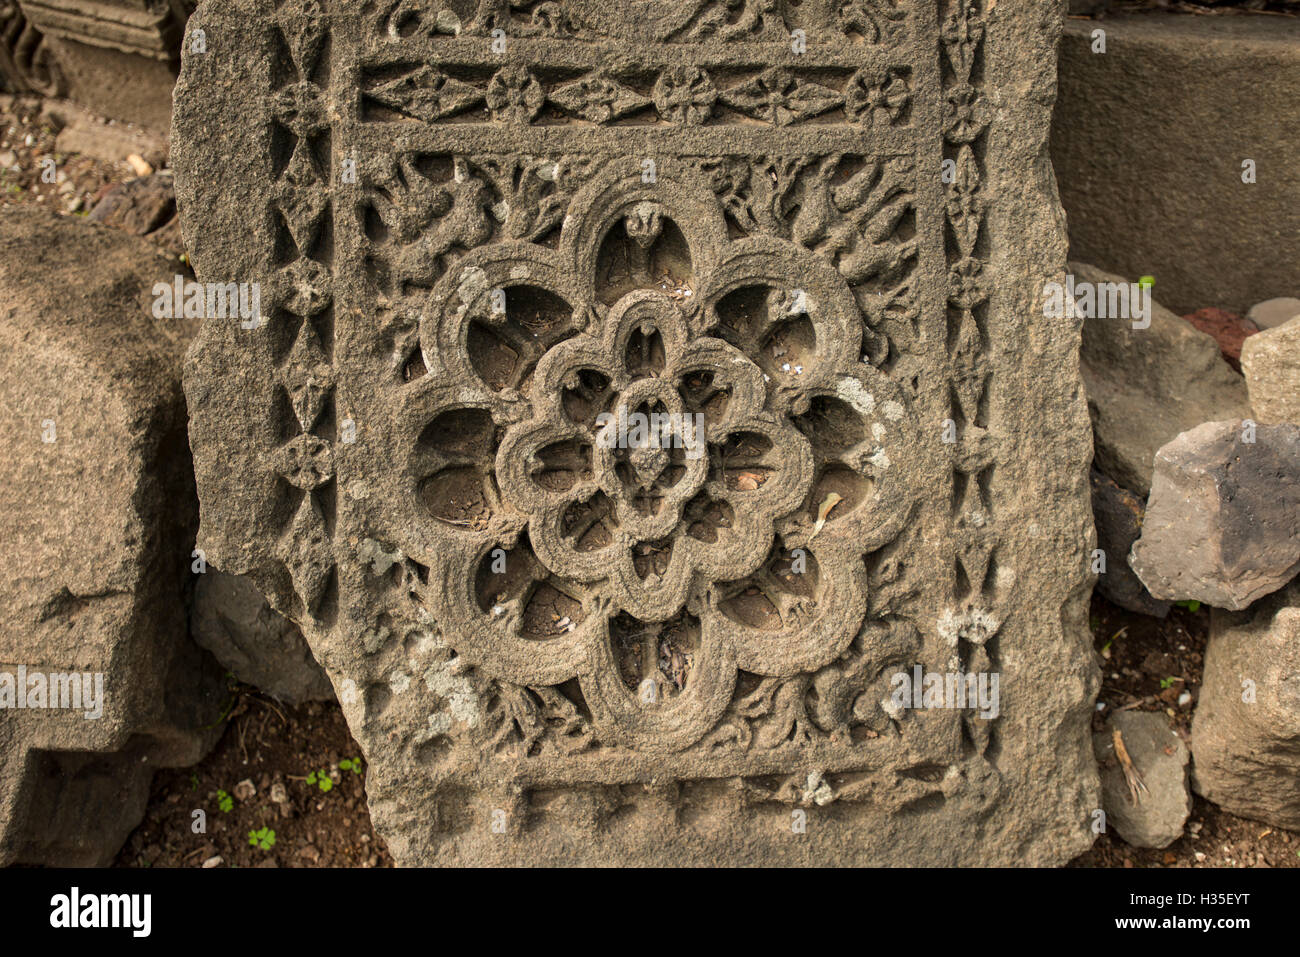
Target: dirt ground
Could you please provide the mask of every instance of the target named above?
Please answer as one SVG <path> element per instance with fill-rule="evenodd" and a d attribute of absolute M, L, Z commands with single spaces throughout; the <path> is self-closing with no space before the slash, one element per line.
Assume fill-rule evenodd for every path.
<path fill-rule="evenodd" d="M 246 686 L 232 685 L 229 724 L 214 751 L 196 768 L 158 772 L 145 819 L 129 839 L 115 863 L 119 866 L 242 866 L 380 867 L 393 865 L 382 840 L 373 832 L 364 798 L 365 768 L 336 703 L 289 708 Z M 1096 596 L 1092 608 L 1092 631 L 1104 673 L 1096 729 L 1110 709 L 1129 708 L 1165 712 L 1176 730 L 1186 738 L 1197 696 L 1208 625 L 1208 610 L 1175 609 L 1166 622 L 1128 613 Z M 113 187 L 136 178 L 139 170 L 126 160 L 111 162 L 55 152 L 56 125 L 49 122 L 36 98 L 0 95 L 0 203 L 47 205 L 71 215 L 86 215 Z M 1094 848 L 1071 864 L 1083 867 L 1300 867 L 1300 835 L 1234 817 L 1198 797 L 1184 837 L 1165 850 L 1133 849 L 1111 834 L 1101 836 Z M 39 161 L 48 155 L 57 159 L 54 182 L 43 181 Z M 206 832 L 194 833 L 195 809 L 205 812 Z"/>
<path fill-rule="evenodd" d="M 295 709 L 277 703 L 244 685 L 232 690 L 236 702 L 223 737 L 211 755 L 195 768 L 159 772 L 146 816 L 117 859 L 117 866 L 294 866 L 376 867 L 393 864 L 381 839 L 372 830 L 362 788 L 364 775 L 338 765 L 360 755 L 336 704 L 311 704 Z M 1164 712 L 1177 732 L 1186 738 L 1199 689 L 1209 612 L 1176 608 L 1165 621 L 1128 613 L 1095 596 L 1091 616 L 1094 644 L 1104 669 L 1100 701 L 1106 706 L 1094 719 L 1098 731 L 1107 712 L 1121 708 Z M 1078 867 L 1300 867 L 1300 835 L 1230 815 L 1198 797 L 1184 837 L 1165 850 L 1131 848 L 1113 834 L 1102 835 L 1091 850 L 1071 863 Z M 267 851 L 251 843 L 250 834 L 264 827 L 275 830 L 275 845 Z M 191 833 L 192 811 L 198 807 L 207 812 L 207 834 Z M 306 780 L 313 770 L 330 775 L 330 791 Z M 271 793 L 278 782 L 286 794 Z"/>
<path fill-rule="evenodd" d="M 233 708 L 223 737 L 210 755 L 195 768 L 160 771 L 155 777 L 145 819 L 128 840 L 114 864 L 129 867 L 387 867 L 393 864 L 383 841 L 372 830 L 364 794 L 366 769 L 337 704 L 310 703 L 291 709 L 246 686 L 233 684 Z M 201 808 L 206 816 L 206 833 L 193 832 L 194 811 Z"/>
<path fill-rule="evenodd" d="M 37 97 L 0 94 L 0 203 L 8 205 L 41 205 L 68 214 L 86 216 L 94 206 L 112 187 L 138 175 L 124 155 L 119 162 L 111 163 L 85 156 L 61 153 L 56 147 L 57 125 L 42 111 L 42 100 Z M 42 164 L 45 158 L 54 160 L 53 168 Z M 53 170 L 52 182 L 46 172 L 47 168 Z"/>
<path fill-rule="evenodd" d="M 1094 594 L 1089 622 L 1104 675 L 1098 701 L 1105 706 L 1094 715 L 1094 731 L 1101 731 L 1106 715 L 1117 709 L 1165 712 L 1176 732 L 1188 743 L 1191 719 L 1199 694 L 1210 612 L 1205 606 L 1194 612 L 1176 606 L 1165 621 L 1125 611 Z M 1113 833 L 1101 835 L 1092 849 L 1071 863 L 1076 867 L 1300 867 L 1300 835 L 1229 814 L 1195 795 L 1193 811 L 1182 838 L 1164 850 L 1131 848 Z"/>

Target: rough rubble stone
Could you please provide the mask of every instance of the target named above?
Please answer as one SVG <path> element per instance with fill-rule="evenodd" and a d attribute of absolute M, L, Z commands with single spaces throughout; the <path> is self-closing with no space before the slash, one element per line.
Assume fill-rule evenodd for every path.
<path fill-rule="evenodd" d="M 1126 319 L 1088 319 L 1083 323 L 1082 369 L 1095 436 L 1095 466 L 1121 486 L 1140 496 L 1147 496 L 1151 487 L 1153 460 L 1157 450 L 1183 432 L 1207 421 L 1250 416 L 1249 401 L 1243 378 L 1225 363 L 1215 340 L 1153 301 L 1149 328 L 1136 328 Z M 1068 266 L 1078 282 L 1101 283 L 1133 283 L 1137 277 L 1126 279 L 1078 262 Z"/>
<path fill-rule="evenodd" d="M 1182 836 L 1185 823 L 1193 808 L 1188 774 L 1189 754 L 1187 747 L 1163 714 L 1147 712 L 1115 712 L 1106 722 L 1103 731 L 1094 735 L 1095 754 L 1100 765 L 1106 823 L 1131 847 L 1165 848 Z M 1120 731 L 1122 746 L 1141 782 L 1136 788 L 1136 802 L 1117 751 L 1114 736 L 1115 731 Z"/>
<path fill-rule="evenodd" d="M 1033 320 L 1045 283 L 1064 280 L 1064 233 L 1045 147 L 1064 2 L 902 4 L 701 0 L 431 5 L 393 9 L 310 0 L 205 4 L 190 22 L 238 47 L 240 56 L 187 56 L 176 93 L 173 153 L 186 240 L 201 280 L 262 282 L 268 323 L 207 320 L 186 368 L 205 548 L 218 567 L 250 577 L 303 630 L 367 756 L 371 814 L 397 860 L 407 863 L 1063 863 L 1087 847 L 1099 792 L 1087 727 L 1097 682 L 1087 631 L 1090 436 L 1077 368 L 1078 323 Z M 908 709 L 889 692 L 911 667 L 1000 675 L 1002 709 Z M 670 448 L 616 429 L 619 410 L 705 415 L 688 448 Z"/>
<path fill-rule="evenodd" d="M 112 187 L 87 215 L 89 220 L 118 228 L 137 236 L 145 236 L 165 226 L 176 214 L 172 177 L 170 173 L 156 173 L 130 180 Z"/>
<path fill-rule="evenodd" d="M 1201 690 L 1193 722 L 1191 744 L 1194 757 L 1193 784 L 1195 791 L 1231 813 L 1293 830 L 1300 827 L 1300 580 L 1240 613 L 1213 612 Z"/>
<path fill-rule="evenodd" d="M 275 697 L 294 705 L 310 700 L 331 700 L 335 695 L 324 672 L 316 662 L 299 629 L 271 608 L 257 588 L 246 576 L 231 576 L 210 567 L 196 582 L 191 617 L 191 629 L 194 639 L 239 679 Z"/>
<path fill-rule="evenodd" d="M 1158 599 L 1199 601 L 1220 608 L 1239 610 L 1283 586 L 1300 572 L 1300 425 L 1257 426 L 1240 421 L 1205 423 L 1170 442 L 1156 455 L 1156 471 L 1140 539 L 1133 546 L 1129 564 L 1152 594 Z"/>
<path fill-rule="evenodd" d="M 0 642 L 0 734 L 0 866 L 15 863 L 79 866 L 107 864 L 143 815 L 153 769 L 197 762 L 218 735 L 221 671 L 187 637 L 185 602 L 197 516 L 180 379 L 181 356 L 194 324 L 152 318 L 151 286 L 170 276 L 172 265 L 143 239 L 25 207 L 0 207 L 0 490 L 0 606 L 5 623 Z M 35 693 L 51 673 L 103 674 L 102 716 L 87 719 L 85 709 L 16 709 L 19 668 Z"/>
<path fill-rule="evenodd" d="M 1262 330 L 1272 329 L 1282 325 L 1295 318 L 1300 317 L 1300 299 L 1289 297 L 1284 297 L 1264 301 L 1256 304 L 1250 308 L 1247 318 L 1258 326 Z"/>
<path fill-rule="evenodd" d="M 1166 617 L 1171 607 L 1171 603 L 1154 599 L 1127 563 L 1132 545 L 1140 535 L 1145 511 L 1145 502 L 1127 490 L 1122 488 L 1094 468 L 1090 474 L 1093 512 L 1097 531 L 1097 545 L 1105 555 L 1105 571 L 1098 576 L 1097 588 L 1108 600 L 1121 607 L 1134 612 L 1162 618 Z"/>
<path fill-rule="evenodd" d="M 1289 423 L 1300 424 L 1300 314 L 1294 319 L 1251 338 L 1243 349 L 1242 362 L 1255 419 L 1262 424 Z"/>

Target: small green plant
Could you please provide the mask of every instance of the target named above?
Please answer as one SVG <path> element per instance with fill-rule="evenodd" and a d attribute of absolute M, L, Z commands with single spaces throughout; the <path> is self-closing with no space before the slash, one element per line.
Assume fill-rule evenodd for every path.
<path fill-rule="evenodd" d="M 264 827 L 249 832 L 249 837 L 250 845 L 265 851 L 268 851 L 274 847 L 276 842 L 276 834 L 274 830 Z"/>
<path fill-rule="evenodd" d="M 355 774 L 360 775 L 362 772 L 362 764 L 361 759 L 357 758 L 351 759 L 342 759 L 339 763 L 339 767 L 341 771 L 346 771 L 350 770 Z"/>
<path fill-rule="evenodd" d="M 198 777 L 196 773 L 191 773 L 190 777 L 191 787 L 191 791 L 197 791 L 199 786 L 199 781 Z"/>
<path fill-rule="evenodd" d="M 1160 684 L 1161 689 L 1167 689 L 1176 683 L 1182 680 L 1180 677 L 1172 676 L 1161 679 Z"/>
<path fill-rule="evenodd" d="M 228 813 L 233 809 L 234 804 L 233 797 L 223 790 L 217 790 L 218 807 L 221 812 Z"/>
<path fill-rule="evenodd" d="M 334 787 L 334 783 L 327 772 L 324 770 L 310 772 L 306 779 L 308 786 L 316 785 L 323 792 L 329 792 Z"/>
<path fill-rule="evenodd" d="M 1177 607 L 1183 608 L 1194 614 L 1200 610 L 1202 602 L 1195 600 L 1183 600 L 1175 603 L 1176 608 Z"/>

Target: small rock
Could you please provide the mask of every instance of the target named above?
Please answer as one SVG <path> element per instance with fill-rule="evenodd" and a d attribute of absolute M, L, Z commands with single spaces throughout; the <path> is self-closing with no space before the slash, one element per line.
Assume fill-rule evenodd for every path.
<path fill-rule="evenodd" d="M 1223 357 L 1235 370 L 1240 371 L 1241 367 L 1240 363 L 1242 346 L 1247 338 L 1259 332 L 1259 328 L 1254 322 L 1232 313 L 1217 308 L 1209 307 L 1181 317 L 1199 330 L 1215 339 Z"/>
<path fill-rule="evenodd" d="M 1300 425 L 1258 425 L 1251 431 L 1240 421 L 1206 423 L 1177 437 L 1156 454 L 1154 480 L 1140 539 L 1134 545 L 1128 563 L 1155 598 L 1166 600 L 1194 600 L 1237 611 L 1285 585 L 1300 572 Z"/>
<path fill-rule="evenodd" d="M 1084 320 L 1080 360 L 1095 438 L 1095 468 L 1140 497 L 1147 495 L 1151 487 L 1153 457 L 1160 447 L 1203 422 L 1248 417 L 1251 413 L 1244 379 L 1223 361 L 1217 342 L 1153 300 L 1149 328 L 1135 330 L 1130 322 L 1107 319 Z M 1078 281 L 1123 283 L 1127 280 L 1083 264 L 1072 263 L 1068 266 Z"/>
<path fill-rule="evenodd" d="M 127 157 L 127 161 L 137 176 L 142 177 L 151 175 L 154 171 L 152 166 L 141 156 L 133 153 Z"/>
<path fill-rule="evenodd" d="M 1278 327 L 1300 315 L 1300 299 L 1294 298 L 1275 298 L 1257 304 L 1250 309 L 1247 316 L 1260 330 L 1266 330 Z"/>
<path fill-rule="evenodd" d="M 315 660 L 300 629 L 273 610 L 254 584 L 247 577 L 228 575 L 210 567 L 197 581 L 191 615 L 191 631 L 197 643 L 208 650 L 241 680 L 253 685 L 279 699 L 295 705 L 310 700 L 328 700 L 333 698 L 333 688 L 323 670 Z"/>
<path fill-rule="evenodd" d="M 1154 599 L 1127 563 L 1130 549 L 1141 533 L 1145 504 L 1143 500 L 1119 486 L 1094 468 L 1091 473 L 1092 504 L 1097 530 L 1097 546 L 1104 552 L 1106 560 L 1105 572 L 1099 575 L 1097 588 L 1108 600 L 1130 611 L 1161 618 L 1167 617 L 1171 603 Z"/>
<path fill-rule="evenodd" d="M 12 150 L 7 150 L 0 154 L 0 168 L 6 169 L 15 167 L 17 163 L 17 156 Z"/>
<path fill-rule="evenodd" d="M 1242 364 L 1255 417 L 1258 422 L 1270 424 L 1284 422 L 1300 424 L 1300 314 L 1289 321 L 1251 338 L 1243 349 Z"/>
<path fill-rule="evenodd" d="M 157 174 L 114 185 L 95 203 L 89 218 L 135 235 L 144 236 L 166 225 L 176 214 L 172 178 L 166 174 Z"/>
<path fill-rule="evenodd" d="M 1103 732 L 1094 735 L 1094 750 L 1101 767 L 1103 803 L 1107 821 L 1125 842 L 1135 847 L 1165 848 L 1182 836 L 1184 826 L 1193 808 L 1188 779 L 1189 752 L 1163 715 L 1145 712 L 1117 712 L 1107 721 Z M 1141 781 L 1135 802 L 1113 739 L 1117 729 L 1120 733 L 1124 749 Z"/>
<path fill-rule="evenodd" d="M 202 868 L 205 869 L 215 868 L 223 863 L 223 859 L 220 855 L 216 856 L 210 857 L 203 861 Z"/>
<path fill-rule="evenodd" d="M 234 796 L 242 802 L 250 800 L 255 797 L 257 792 L 256 787 L 250 779 L 245 779 L 237 784 L 234 789 Z"/>

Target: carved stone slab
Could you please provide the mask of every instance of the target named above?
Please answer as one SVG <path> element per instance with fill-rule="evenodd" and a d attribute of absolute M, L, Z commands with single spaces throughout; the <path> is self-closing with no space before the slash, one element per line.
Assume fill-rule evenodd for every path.
<path fill-rule="evenodd" d="M 202 516 L 201 545 L 223 570 L 248 575 L 307 634 L 369 759 L 371 813 L 397 858 L 406 863 L 1058 863 L 1086 849 L 1100 797 L 1086 728 L 1096 681 L 1086 630 L 1089 426 L 1078 373 L 1078 323 L 1041 318 L 1041 287 L 1063 276 L 1065 241 L 1046 146 L 1063 4 L 1024 0 L 742 0 L 235 2 L 203 5 L 188 28 L 205 30 L 208 54 L 187 54 L 176 98 L 173 156 L 187 244 L 202 282 L 261 282 L 264 323 L 210 317 L 190 357 L 187 380 Z M 1000 707 L 917 707 L 896 697 L 898 675 L 1000 675 Z M 636 433 L 636 414 L 702 426 L 656 442 Z"/>

